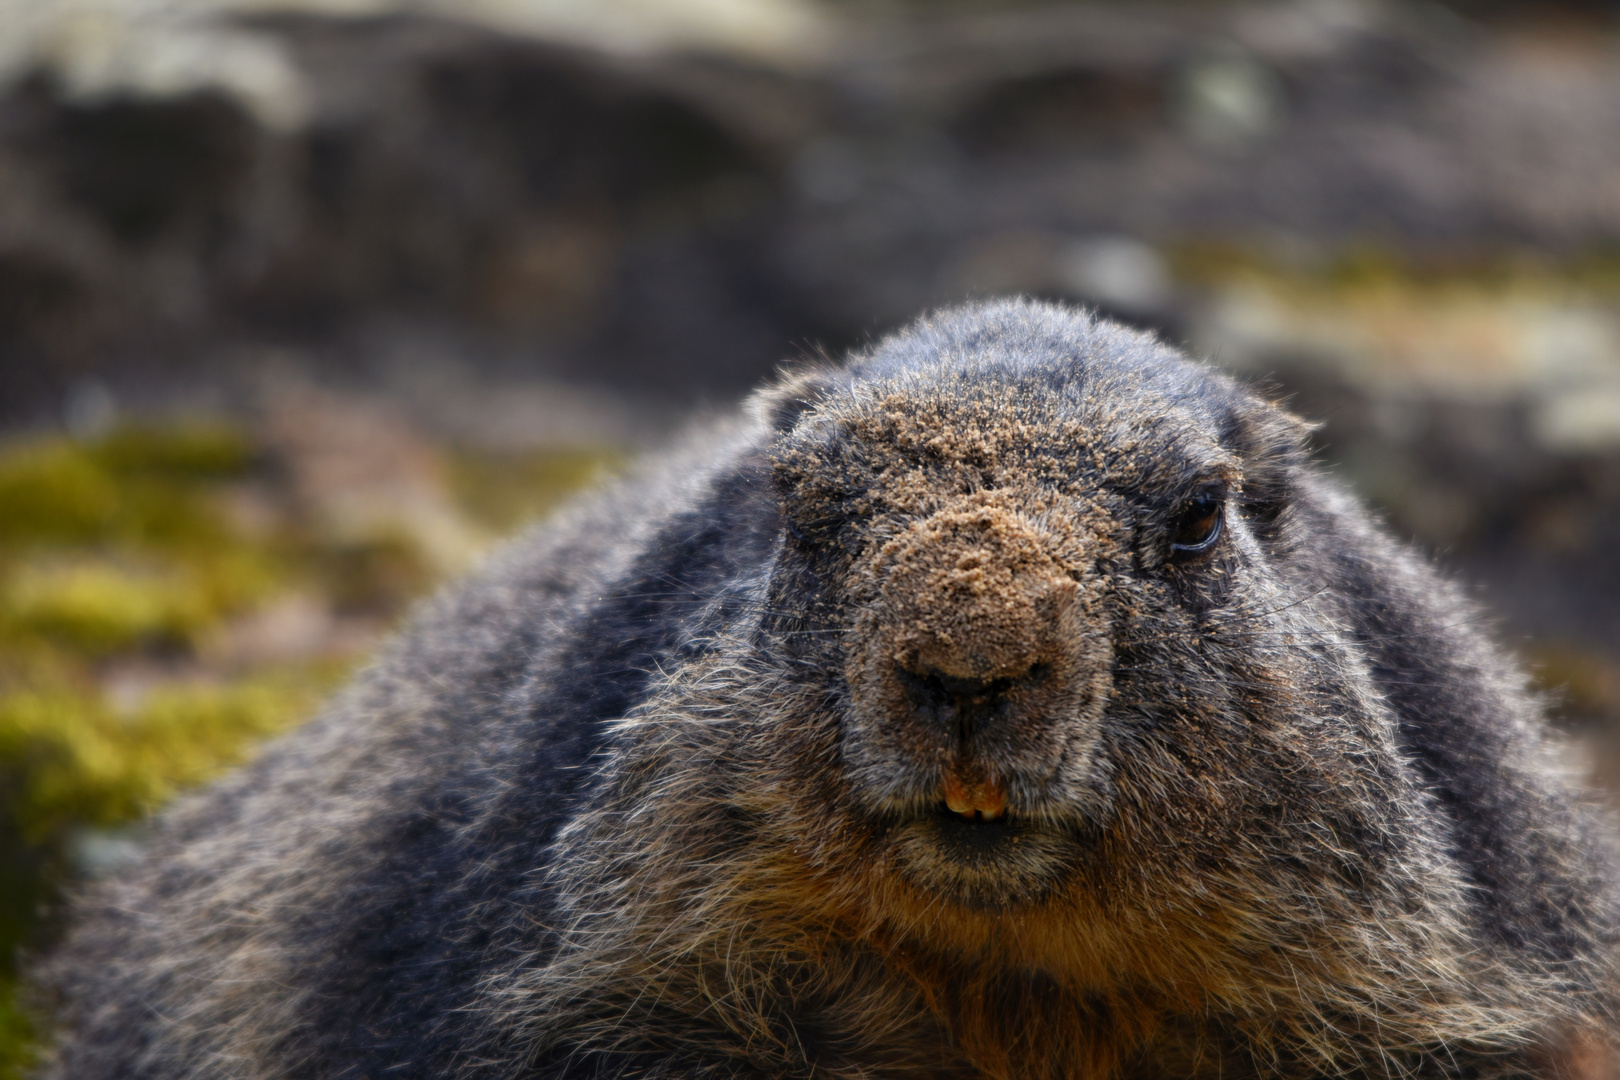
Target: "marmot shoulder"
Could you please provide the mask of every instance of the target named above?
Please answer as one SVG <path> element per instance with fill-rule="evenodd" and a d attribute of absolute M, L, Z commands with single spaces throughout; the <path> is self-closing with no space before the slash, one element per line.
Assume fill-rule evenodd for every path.
<path fill-rule="evenodd" d="M 843 363 L 795 372 L 633 478 L 581 502 L 437 600 L 324 715 L 237 774 L 166 812 L 143 864 L 85 896 L 70 940 L 39 976 L 62 1006 L 52 1075 L 67 1078 L 478 1077 L 574 1078 L 1547 1077 L 1615 1076 L 1617 885 L 1608 824 L 1565 776 L 1534 699 L 1467 603 L 1310 462 L 1304 424 L 1248 389 L 1147 336 L 1071 308 L 1006 300 L 933 314 Z"/>

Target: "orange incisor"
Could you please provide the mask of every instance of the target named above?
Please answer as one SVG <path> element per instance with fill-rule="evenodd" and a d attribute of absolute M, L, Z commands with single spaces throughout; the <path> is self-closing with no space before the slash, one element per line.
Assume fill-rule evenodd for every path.
<path fill-rule="evenodd" d="M 950 810 L 968 819 L 995 820 L 1006 812 L 1006 797 L 1001 783 L 992 777 L 965 784 L 955 773 L 946 773 L 944 785 L 945 802 Z"/>

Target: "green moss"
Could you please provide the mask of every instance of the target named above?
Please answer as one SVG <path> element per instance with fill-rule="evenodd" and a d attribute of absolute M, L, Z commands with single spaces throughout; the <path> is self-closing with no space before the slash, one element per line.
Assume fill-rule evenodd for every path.
<path fill-rule="evenodd" d="M 113 529 L 120 500 L 114 479 L 76 447 L 59 443 L 24 447 L 0 459 L 0 545 L 82 543 L 97 541 Z"/>
<path fill-rule="evenodd" d="M 35 1060 L 32 1028 L 17 1000 L 18 987 L 14 979 L 0 976 L 0 1080 L 22 1080 Z"/>
<path fill-rule="evenodd" d="M 241 476 L 249 470 L 256 457 L 251 442 L 244 433 L 230 426 L 211 422 L 195 422 L 176 426 L 162 427 L 129 426 L 117 429 L 84 449 L 87 454 L 109 472 L 117 475 L 159 477 L 174 480 L 223 480 Z"/>
<path fill-rule="evenodd" d="M 621 451 L 609 448 L 581 448 L 499 456 L 460 454 L 451 459 L 450 478 L 452 492 L 465 513 L 490 529 L 504 533 L 555 508 L 566 497 L 622 467 L 626 455 Z"/>
<path fill-rule="evenodd" d="M 16 560 L 8 566 L 0 562 L 0 641 L 37 637 L 67 646 L 94 658 L 132 647 L 168 651 L 197 642 L 210 626 L 227 616 L 243 611 L 275 592 L 280 577 L 270 560 L 253 552 L 227 548 L 190 557 L 95 552 Z"/>
<path fill-rule="evenodd" d="M 1547 694 L 1556 714 L 1566 721 L 1611 724 L 1620 719 L 1620 672 L 1608 657 L 1572 641 L 1547 640 L 1535 643 L 1528 651 L 1532 674 L 1537 687 Z"/>
<path fill-rule="evenodd" d="M 275 590 L 279 579 L 275 556 L 234 533 L 216 503 L 217 482 L 241 475 L 251 460 L 243 438 L 200 426 L 162 433 L 129 428 L 87 445 L 64 440 L 36 442 L 0 456 L 0 644 L 38 636 L 97 657 L 129 648 L 173 648 L 196 640 L 212 622 L 251 606 Z"/>
<path fill-rule="evenodd" d="M 72 561 L 55 565 L 24 564 L 13 569 L 0 592 L 0 609 L 5 611 L 9 630 L 18 635 L 38 635 L 77 647 L 89 654 L 98 655 L 139 645 L 184 641 L 187 629 L 203 621 L 205 604 L 192 582 L 174 579 L 174 574 L 134 572 L 107 562 Z"/>
<path fill-rule="evenodd" d="M 76 825 L 118 825 L 150 812 L 181 790 L 207 780 L 243 760 L 259 741 L 301 720 L 332 681 L 332 670 L 327 668 L 259 676 L 227 685 L 182 685 L 156 690 L 127 714 L 111 708 L 100 696 L 67 689 L 22 691 L 0 697 L 0 758 L 11 770 L 9 819 L 25 843 L 33 845 L 58 840 Z"/>
<path fill-rule="evenodd" d="M 1529 252 L 1480 252 L 1458 251 L 1418 255 L 1387 245 L 1360 242 L 1335 251 L 1321 251 L 1291 262 L 1278 259 L 1256 247 L 1220 241 L 1189 241 L 1169 246 L 1164 254 L 1176 279 L 1205 289 L 1249 281 L 1288 295 L 1326 296 L 1371 293 L 1411 293 L 1421 296 L 1467 293 L 1546 295 L 1607 302 L 1620 286 L 1620 248 L 1596 247 L 1578 255 L 1558 257 Z"/>
<path fill-rule="evenodd" d="M 251 459 L 239 437 L 231 440 L 210 428 L 195 428 L 162 433 L 131 429 L 114 433 L 99 442 L 81 444 L 64 440 L 43 441 L 18 448 L 0 457 L 0 545 L 11 549 L 58 545 L 107 545 L 212 548 L 227 542 L 230 532 L 209 499 L 208 484 L 243 474 Z"/>

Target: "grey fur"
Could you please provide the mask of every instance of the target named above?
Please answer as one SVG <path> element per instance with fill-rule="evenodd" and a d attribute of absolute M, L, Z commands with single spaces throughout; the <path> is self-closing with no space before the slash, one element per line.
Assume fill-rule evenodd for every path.
<path fill-rule="evenodd" d="M 1229 380 L 1145 336 L 1069 309 L 1012 300 L 937 313 L 852 360 L 790 377 L 635 478 L 585 500 L 437 600 L 322 717 L 231 778 L 167 811 L 145 864 L 84 897 L 76 929 L 39 981 L 62 1005 L 52 1077 L 523 1077 L 1610 1076 L 1614 1065 L 1616 884 L 1607 824 L 1570 785 L 1519 673 L 1478 631 L 1479 614 L 1306 460 L 1303 425 Z"/>

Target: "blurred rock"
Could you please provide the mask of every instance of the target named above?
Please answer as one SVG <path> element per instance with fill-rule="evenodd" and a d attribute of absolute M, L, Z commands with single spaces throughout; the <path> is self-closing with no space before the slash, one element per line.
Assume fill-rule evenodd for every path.
<path fill-rule="evenodd" d="M 1253 56 L 1235 47 L 1210 47 L 1186 62 L 1179 75 L 1176 97 L 1177 120 L 1192 138 L 1208 145 L 1237 147 L 1271 134 L 1285 117 L 1287 102 L 1281 78 Z"/>
<path fill-rule="evenodd" d="M 93 879 L 103 877 L 132 865 L 144 855 L 143 832 L 139 827 L 107 828 L 81 827 L 71 833 L 68 843 L 68 857 L 75 870 L 85 878 Z"/>
<path fill-rule="evenodd" d="M 406 15 L 450 18 L 498 31 L 628 54 L 687 49 L 765 58 L 786 63 L 812 55 L 824 43 L 829 29 L 816 8 L 799 0 L 187 0 L 0 0 L 0 24 L 8 28 L 0 43 L 0 81 L 43 70 L 76 102 L 90 104 L 123 96 L 170 97 L 202 91 L 221 91 L 273 128 L 296 128 L 308 119 L 311 89 L 286 42 L 251 25 L 251 20 L 280 15 L 303 15 L 338 20 Z"/>
<path fill-rule="evenodd" d="M 283 471 L 297 513 L 326 541 L 357 548 L 398 539 L 430 559 L 430 579 L 462 568 L 485 547 L 486 538 L 476 534 L 448 498 L 444 463 L 437 448 L 421 439 L 417 431 L 380 400 L 347 398 L 329 390 L 283 377 L 267 386 L 262 405 L 262 441 Z"/>
<path fill-rule="evenodd" d="M 604 387 L 673 402 L 736 394 L 795 352 L 842 348 L 923 308 L 977 292 L 1012 289 L 1083 300 L 1176 328 L 1188 299 L 1143 257 L 1192 241 L 1327 253 L 1354 241 L 1408 253 L 1577 252 L 1620 240 L 1620 68 L 1612 26 L 1572 35 L 1531 23 L 1488 27 L 1422 7 L 1337 0 L 1286 0 L 1258 6 L 1038 5 L 878 18 L 786 0 L 392 3 L 387 0 L 7 0 L 0 116 L 0 423 L 59 415 L 69 386 L 92 376 L 133 407 L 156 386 L 228 376 L 266 343 L 319 351 L 330 369 L 360 375 L 378 365 L 376 326 L 437 341 L 474 371 Z M 1605 422 L 1553 408 L 1547 431 L 1599 430 Z"/>
<path fill-rule="evenodd" d="M 859 194 L 865 179 L 865 167 L 857 148 L 850 141 L 834 136 L 826 136 L 808 142 L 795 153 L 789 170 L 795 189 L 806 199 L 817 203 L 834 204 L 847 203 Z"/>
<path fill-rule="evenodd" d="M 118 412 L 116 399 L 103 383 L 94 379 L 84 379 L 70 387 L 64 403 L 63 422 L 69 434 L 78 439 L 94 439 L 107 434 L 115 424 Z"/>
<path fill-rule="evenodd" d="M 328 606 L 320 597 L 305 593 L 291 593 L 220 626 L 200 644 L 198 653 L 206 667 L 235 672 L 263 664 L 284 663 L 341 654 L 345 651 L 338 642 L 341 631 Z M 366 635 L 364 640 L 368 645 L 374 643 L 374 636 Z"/>
<path fill-rule="evenodd" d="M 1080 297 L 1097 301 L 1123 311 L 1150 315 L 1162 312 L 1173 299 L 1174 284 L 1167 262 L 1150 246 L 1132 238 L 1105 236 L 1072 240 L 1062 253 L 1060 270 L 1064 284 Z"/>

